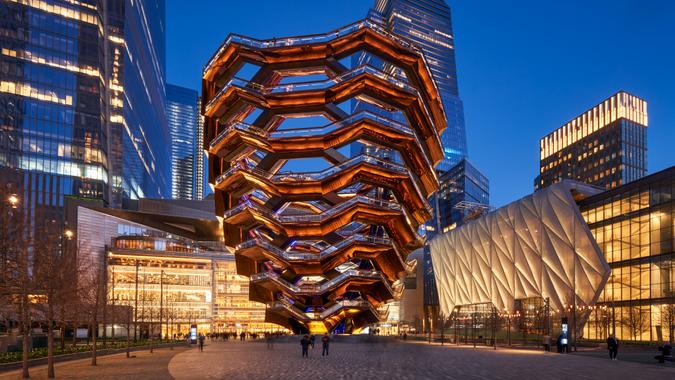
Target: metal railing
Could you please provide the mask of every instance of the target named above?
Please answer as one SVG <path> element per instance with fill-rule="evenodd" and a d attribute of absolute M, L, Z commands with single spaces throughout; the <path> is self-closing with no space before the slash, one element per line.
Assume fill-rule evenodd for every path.
<path fill-rule="evenodd" d="M 337 39 L 366 28 L 376 32 L 381 35 L 395 42 L 406 49 L 419 55 L 423 60 L 429 77 L 433 78 L 425 56 L 422 50 L 408 40 L 391 32 L 380 24 L 369 19 L 364 19 L 326 33 L 284 38 L 276 39 L 261 40 L 237 34 L 232 34 L 228 35 L 222 45 L 205 66 L 203 72 L 204 76 L 218 60 L 225 50 L 233 43 L 256 49 L 269 49 L 294 46 L 326 43 Z M 432 83 L 432 84 L 438 93 L 436 83 Z"/>
<path fill-rule="evenodd" d="M 362 65 L 333 78 L 324 80 L 275 85 L 268 87 L 236 77 L 228 81 L 206 105 L 205 109 L 208 113 L 219 100 L 222 95 L 231 87 L 235 87 L 250 91 L 253 91 L 263 96 L 270 94 L 288 93 L 302 91 L 308 91 L 326 89 L 338 84 L 349 80 L 357 76 L 364 74 L 368 74 L 384 80 L 421 99 L 419 92 L 417 89 L 391 75 L 369 65 Z M 433 132 L 438 135 L 433 118 L 431 118 L 425 101 L 421 101 L 422 109 L 427 119 L 431 123 Z"/>

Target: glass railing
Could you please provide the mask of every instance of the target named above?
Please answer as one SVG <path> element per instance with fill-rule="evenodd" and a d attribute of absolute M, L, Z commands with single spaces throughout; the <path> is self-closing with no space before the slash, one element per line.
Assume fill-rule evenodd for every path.
<path fill-rule="evenodd" d="M 230 80 L 223 88 L 219 90 L 215 97 L 206 104 L 207 113 L 218 102 L 220 97 L 231 87 L 236 87 L 256 92 L 261 95 L 307 91 L 327 89 L 335 85 L 349 80 L 357 76 L 364 74 L 368 74 L 386 81 L 396 86 L 409 93 L 421 98 L 418 90 L 393 76 L 371 66 L 365 65 L 361 65 L 336 77 L 325 80 L 278 85 L 266 87 L 256 83 L 247 81 L 236 77 Z M 432 130 L 437 131 L 433 121 L 427 108 L 426 102 L 421 101 L 422 108 L 427 118 L 432 125 Z"/>
<path fill-rule="evenodd" d="M 404 47 L 419 54 L 424 57 L 423 53 L 413 44 L 407 40 L 397 35 L 392 33 L 379 24 L 369 19 L 364 19 L 332 31 L 326 33 L 293 37 L 275 39 L 261 40 L 237 34 L 229 34 L 219 49 L 206 65 L 204 69 L 204 73 L 208 72 L 212 66 L 216 63 L 228 46 L 234 43 L 256 49 L 266 49 L 313 44 L 319 44 L 329 42 L 366 28 L 370 29 L 382 35 Z"/>
<path fill-rule="evenodd" d="M 291 283 L 281 278 L 279 274 L 273 271 L 260 272 L 250 276 L 251 282 L 255 282 L 267 280 L 271 280 L 291 292 L 297 295 L 308 295 L 324 293 L 337 285 L 349 279 L 354 277 L 380 280 L 392 295 L 398 294 L 379 271 L 375 270 L 364 270 L 355 269 L 348 270 L 333 278 L 320 284 L 304 284 L 299 286 Z"/>
<path fill-rule="evenodd" d="M 354 157 L 343 163 L 339 164 L 318 172 L 283 172 L 275 174 L 257 168 L 243 161 L 239 161 L 234 164 L 227 170 L 215 179 L 215 185 L 217 186 L 225 180 L 240 171 L 245 171 L 256 175 L 262 178 L 278 184 L 285 183 L 300 183 L 310 181 L 322 181 L 345 170 L 363 163 L 374 165 L 409 176 L 409 171 L 405 166 L 378 158 L 370 155 L 363 154 Z M 411 177 L 411 181 L 417 193 L 421 199 L 424 199 L 423 193 L 415 179 Z M 431 212 L 431 206 L 425 205 L 426 210 Z"/>
<path fill-rule="evenodd" d="M 236 77 L 230 79 L 206 105 L 207 111 L 211 109 L 221 96 L 224 93 L 231 87 L 236 87 L 255 92 L 261 95 L 321 90 L 329 88 L 337 84 L 345 82 L 360 75 L 369 74 L 378 78 L 386 81 L 414 95 L 419 96 L 418 90 L 393 76 L 369 65 L 361 65 L 335 77 L 323 80 L 283 84 L 268 86 L 263 85 Z"/>
<path fill-rule="evenodd" d="M 287 215 L 277 215 L 269 211 L 250 201 L 243 202 L 236 207 L 229 210 L 224 213 L 223 218 L 226 219 L 243 211 L 248 209 L 259 214 L 276 220 L 282 223 L 291 222 L 320 222 L 333 216 L 359 203 L 374 206 L 379 208 L 398 211 L 403 209 L 398 203 L 375 199 L 364 196 L 357 196 L 339 204 L 323 213 L 319 214 Z"/>
<path fill-rule="evenodd" d="M 419 144 L 419 140 L 413 130 L 403 124 L 368 111 L 361 111 L 342 120 L 322 126 L 307 128 L 299 128 L 273 131 L 269 132 L 248 124 L 240 122 L 236 122 L 228 126 L 210 143 L 211 149 L 222 142 L 222 141 L 231 131 L 236 130 L 253 134 L 268 139 L 314 136 L 323 135 L 349 127 L 358 122 L 363 120 L 368 119 L 383 125 L 402 132 L 408 135 L 414 136 Z"/>
<path fill-rule="evenodd" d="M 380 24 L 369 19 L 364 19 L 326 33 L 285 38 L 277 39 L 260 40 L 237 34 L 230 34 L 225 40 L 219 49 L 204 67 L 203 74 L 206 74 L 219 59 L 223 53 L 230 45 L 234 43 L 257 49 L 267 49 L 292 46 L 326 43 L 358 31 L 367 28 L 395 42 L 405 48 L 418 54 L 423 60 L 425 69 L 429 78 L 433 78 L 428 62 L 422 50 L 408 40 L 397 35 L 388 30 Z M 439 93 L 436 83 L 432 79 L 431 83 L 436 93 Z M 438 106 L 443 110 L 443 106 L 442 102 L 438 101 Z"/>
<path fill-rule="evenodd" d="M 322 259 L 332 255 L 344 248 L 355 243 L 361 243 L 390 246 L 391 242 L 389 239 L 358 234 L 349 237 L 340 241 L 336 244 L 328 247 L 317 253 L 312 253 L 300 251 L 285 251 L 260 238 L 251 239 L 236 246 L 235 250 L 238 251 L 254 247 L 259 247 L 266 250 L 276 256 L 289 261 L 300 260 L 311 260 Z"/>

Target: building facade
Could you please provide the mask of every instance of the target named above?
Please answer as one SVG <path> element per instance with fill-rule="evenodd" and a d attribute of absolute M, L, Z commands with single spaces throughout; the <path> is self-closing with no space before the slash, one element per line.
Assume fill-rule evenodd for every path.
<path fill-rule="evenodd" d="M 164 2 L 160 0 L 136 1 L 112 0 L 104 1 L 84 0 L 80 1 L 4 1 L 0 4 L 1 54 L 0 113 L 3 119 L 0 141 L 0 171 L 4 182 L 21 200 L 21 208 L 37 225 L 42 221 L 61 220 L 65 196 L 97 199 L 112 205 L 120 205 L 123 197 L 168 196 L 168 170 L 165 149 L 168 143 L 164 113 Z"/>
<path fill-rule="evenodd" d="M 672 341 L 675 319 L 675 166 L 648 176 L 617 188 L 583 200 L 579 204 L 580 210 L 611 269 L 611 275 L 594 308 L 584 329 L 584 336 L 593 339 L 604 339 L 608 333 L 616 333 L 618 338 L 623 340 Z"/>
<path fill-rule="evenodd" d="M 202 196 L 201 180 L 203 176 L 203 148 L 199 147 L 198 125 L 199 127 L 198 95 L 196 91 L 182 87 L 167 84 L 167 107 L 166 112 L 171 138 L 171 175 L 172 199 L 191 199 L 200 200 Z"/>
<path fill-rule="evenodd" d="M 222 229 L 213 215 L 213 201 L 141 200 L 133 210 L 105 208 L 75 200 L 68 200 L 68 222 L 74 227 L 79 267 L 103 274 L 107 287 L 107 301 L 112 310 L 122 310 L 119 315 L 111 315 L 111 322 L 118 337 L 125 334 L 127 323 L 137 327 L 137 335 L 160 334 L 170 336 L 187 333 L 191 325 L 197 325 L 199 332 L 259 332 L 284 330 L 281 326 L 265 322 L 265 304 L 248 300 L 249 278 L 236 275 L 236 264 L 231 249 L 222 244 Z M 112 328 L 108 325 L 107 332 L 111 333 Z"/>
<path fill-rule="evenodd" d="M 0 59 L 0 114 L 2 118 L 2 130 L 0 134 L 0 175 L 4 186 L 11 187 L 10 192 L 16 193 L 21 200 L 21 206 L 31 221 L 60 220 L 65 195 L 110 200 L 110 166 L 108 150 L 109 138 L 106 120 L 106 61 L 104 36 L 102 32 L 103 16 L 96 0 L 73 3 L 64 1 L 53 2 L 4 1 L 0 3 L 0 44 L 2 48 Z"/>
<path fill-rule="evenodd" d="M 171 197 L 170 154 L 170 135 L 166 120 L 165 39 L 165 0 L 107 0 L 103 8 L 108 25 L 107 38 L 108 50 L 106 60 L 109 72 L 109 93 L 110 149 L 112 196 L 112 206 L 121 207 L 123 199 L 156 198 L 167 198 Z"/>
<path fill-rule="evenodd" d="M 444 158 L 435 168 L 440 172 L 444 172 L 450 169 L 468 154 L 465 129 L 463 105 L 459 95 L 456 64 L 455 59 L 455 45 L 451 17 L 451 11 L 445 0 L 375 0 L 374 11 L 379 13 L 379 18 L 389 31 L 409 40 L 422 50 L 441 97 L 447 120 L 447 127 L 441 135 L 441 139 L 444 151 Z"/>
<path fill-rule="evenodd" d="M 598 188 L 567 180 L 552 185 L 440 236 L 432 241 L 431 248 L 442 311 L 447 314 L 473 310 L 478 305 L 487 305 L 520 326 L 539 324 L 541 334 L 558 334 L 561 318 L 576 328 L 578 337 L 603 340 L 613 333 L 622 341 L 672 341 L 675 322 L 675 224 L 675 166 L 604 192 Z M 533 304 L 547 307 L 525 307 Z"/>
<path fill-rule="evenodd" d="M 620 186 L 644 176 L 647 171 L 647 134 L 648 118 L 646 101 L 628 93 L 620 91 L 572 120 L 540 140 L 540 174 L 535 180 L 535 189 L 546 187 L 563 179 L 574 179 L 608 189 Z"/>

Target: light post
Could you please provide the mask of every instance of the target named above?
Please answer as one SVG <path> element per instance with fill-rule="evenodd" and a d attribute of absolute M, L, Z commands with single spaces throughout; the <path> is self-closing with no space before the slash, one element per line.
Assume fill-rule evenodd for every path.
<path fill-rule="evenodd" d="M 163 312 L 163 284 L 164 270 L 161 270 L 160 275 L 160 301 L 159 320 L 160 324 L 159 322 L 160 344 L 162 341 L 162 332 Z"/>

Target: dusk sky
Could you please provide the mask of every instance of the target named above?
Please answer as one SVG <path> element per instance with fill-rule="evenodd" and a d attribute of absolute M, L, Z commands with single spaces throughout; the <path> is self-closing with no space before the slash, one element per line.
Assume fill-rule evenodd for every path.
<path fill-rule="evenodd" d="M 464 102 L 469 159 L 489 177 L 491 205 L 500 206 L 533 192 L 533 178 L 538 174 L 538 154 L 539 138 L 621 89 L 647 100 L 649 113 L 648 168 L 650 173 L 675 165 L 675 1 L 666 0 L 518 1 L 455 0 L 448 2 L 452 9 L 460 96 Z M 200 76 L 203 66 L 231 31 L 257 38 L 267 38 L 326 32 L 364 17 L 374 0 L 337 0 L 333 1 L 305 0 L 255 0 L 199 1 L 167 0 L 167 79 L 170 83 L 201 90 Z"/>

